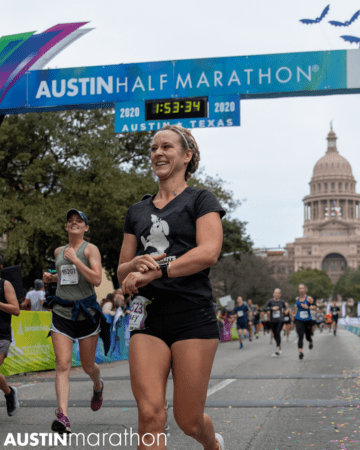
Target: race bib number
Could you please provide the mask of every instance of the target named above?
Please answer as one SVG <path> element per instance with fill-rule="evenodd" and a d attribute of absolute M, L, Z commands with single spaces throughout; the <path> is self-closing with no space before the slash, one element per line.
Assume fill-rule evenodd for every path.
<path fill-rule="evenodd" d="M 300 314 L 299 315 L 301 319 L 306 319 L 310 316 L 309 315 L 308 311 L 300 311 Z"/>
<path fill-rule="evenodd" d="M 60 285 L 71 285 L 78 284 L 79 282 L 79 277 L 77 269 L 75 265 L 74 264 L 70 264 L 68 265 L 62 265 L 60 269 L 60 279 L 59 281 Z"/>
<path fill-rule="evenodd" d="M 241 310 L 242 311 L 238 311 L 238 317 L 243 317 L 244 316 L 244 312 Z"/>
<path fill-rule="evenodd" d="M 146 303 L 151 303 L 147 298 L 140 296 L 136 296 L 133 300 L 131 308 L 130 318 L 129 325 L 129 330 L 132 331 L 142 329 L 146 326 L 144 324 L 146 316 Z"/>
<path fill-rule="evenodd" d="M 280 312 L 278 309 L 277 311 L 273 311 L 273 318 L 280 318 Z"/>
<path fill-rule="evenodd" d="M 287 316 L 285 316 L 284 319 L 285 322 L 289 322 L 289 317 Z"/>

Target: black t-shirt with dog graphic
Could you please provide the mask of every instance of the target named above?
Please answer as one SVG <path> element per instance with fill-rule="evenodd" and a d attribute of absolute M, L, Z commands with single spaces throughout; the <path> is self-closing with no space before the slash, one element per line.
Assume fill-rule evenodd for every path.
<path fill-rule="evenodd" d="M 137 256 L 145 254 L 156 255 L 166 253 L 167 255 L 164 261 L 172 261 L 196 247 L 196 220 L 209 212 L 219 212 L 221 218 L 226 214 L 215 197 L 210 191 L 188 187 L 160 210 L 153 203 L 154 196 L 148 197 L 128 209 L 124 226 L 124 232 L 135 235 L 137 239 Z M 208 268 L 190 276 L 155 280 L 150 284 L 139 289 L 139 294 L 149 299 L 155 299 L 150 306 L 153 313 L 170 314 L 201 306 L 211 306 L 213 301 L 211 286 L 208 276 L 210 268 Z"/>

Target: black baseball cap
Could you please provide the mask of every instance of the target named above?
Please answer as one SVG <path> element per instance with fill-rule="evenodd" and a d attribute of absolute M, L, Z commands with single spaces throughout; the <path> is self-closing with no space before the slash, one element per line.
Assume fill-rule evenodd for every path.
<path fill-rule="evenodd" d="M 87 216 L 82 212 L 76 209 L 71 209 L 67 212 L 66 217 L 66 221 L 67 219 L 68 221 L 72 214 L 78 214 L 88 227 L 89 223 Z"/>

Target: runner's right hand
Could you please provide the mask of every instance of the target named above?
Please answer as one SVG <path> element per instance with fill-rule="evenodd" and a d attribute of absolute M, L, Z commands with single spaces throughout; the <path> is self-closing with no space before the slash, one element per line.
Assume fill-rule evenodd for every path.
<path fill-rule="evenodd" d="M 43 279 L 44 283 L 51 283 L 53 279 L 53 275 L 47 272 L 45 273 L 43 273 Z"/>
<path fill-rule="evenodd" d="M 144 273 L 150 270 L 157 270 L 158 266 L 157 261 L 159 261 L 165 258 L 166 257 L 166 253 L 161 254 L 163 255 L 157 255 L 153 256 L 149 255 L 143 255 L 135 257 L 133 260 L 134 271 L 137 272 Z"/>

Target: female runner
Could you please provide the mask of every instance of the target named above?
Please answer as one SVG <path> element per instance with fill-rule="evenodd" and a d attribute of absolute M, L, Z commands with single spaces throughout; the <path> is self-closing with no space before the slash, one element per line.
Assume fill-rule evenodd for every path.
<path fill-rule="evenodd" d="M 310 351 L 313 347 L 312 334 L 312 327 L 311 310 L 316 309 L 316 305 L 313 305 L 314 301 L 312 297 L 306 295 L 307 287 L 303 284 L 299 284 L 298 289 L 299 293 L 299 297 L 296 298 L 296 316 L 295 323 L 296 329 L 298 336 L 298 343 L 299 359 L 304 359 L 303 348 L 303 340 L 305 335 L 306 339 L 309 343 L 309 347 Z"/>
<path fill-rule="evenodd" d="M 283 324 L 284 336 L 286 336 L 288 342 L 291 329 L 292 321 L 292 312 L 287 302 L 285 302 L 285 306 L 286 308 L 284 312 L 284 320 Z"/>
<path fill-rule="evenodd" d="M 102 404 L 102 394 L 104 385 L 101 379 L 99 366 L 95 362 L 95 353 L 100 330 L 104 343 L 106 354 L 109 347 L 109 328 L 100 306 L 97 302 L 94 286 L 99 286 L 102 278 L 101 263 L 101 258 L 98 248 L 84 240 L 84 235 L 89 229 L 88 219 L 84 213 L 75 209 L 70 209 L 66 216 L 67 222 L 66 227 L 69 237 L 69 242 L 66 246 L 57 248 L 55 254 L 57 274 L 43 273 L 43 279 L 45 283 L 57 282 L 56 294 L 49 304 L 48 299 L 43 306 L 52 309 L 52 322 L 49 335 L 51 335 L 56 359 L 56 367 L 55 388 L 59 408 L 55 411 L 56 417 L 52 424 L 52 430 L 61 433 L 70 433 L 71 429 L 68 417 L 68 404 L 70 389 L 69 378 L 72 360 L 73 343 L 78 338 L 81 362 L 84 370 L 90 377 L 94 384 L 94 390 L 90 405 L 93 411 L 99 410 Z"/>
<path fill-rule="evenodd" d="M 129 357 L 131 384 L 138 408 L 140 442 L 137 449 L 166 449 L 165 440 L 155 438 L 164 430 L 165 416 L 164 405 L 166 384 L 172 362 L 174 385 L 173 405 L 175 420 L 184 433 L 198 441 L 205 450 L 225 450 L 222 435 L 215 433 L 212 421 L 204 411 L 210 374 L 219 339 L 217 320 L 212 304 L 212 291 L 208 276 L 210 267 L 216 263 L 222 247 L 222 231 L 221 218 L 225 213 L 213 194 L 205 190 L 188 187 L 186 181 L 197 168 L 200 157 L 197 144 L 191 132 L 181 127 L 167 125 L 154 136 L 151 149 L 152 168 L 159 181 L 159 193 L 131 206 L 127 212 L 124 228 L 124 239 L 119 260 L 118 277 L 124 292 L 134 295 L 130 324 L 132 331 L 130 340 Z"/>

